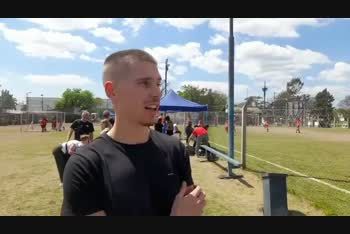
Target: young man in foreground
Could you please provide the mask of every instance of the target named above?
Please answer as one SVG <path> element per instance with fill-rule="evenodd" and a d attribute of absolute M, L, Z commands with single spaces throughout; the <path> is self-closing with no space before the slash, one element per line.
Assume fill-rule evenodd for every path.
<path fill-rule="evenodd" d="M 103 82 L 106 94 L 111 99 L 114 109 L 118 116 L 112 129 L 84 148 L 68 161 L 64 174 L 64 199 L 62 209 L 62 215 L 187 215 L 201 215 L 205 204 L 205 195 L 199 186 L 194 186 L 192 178 L 189 157 L 185 152 L 185 146 L 177 139 L 157 132 L 149 128 L 154 122 L 159 107 L 161 94 L 160 90 L 161 80 L 155 59 L 146 52 L 139 50 L 128 50 L 115 53 L 107 57 L 104 65 Z"/>

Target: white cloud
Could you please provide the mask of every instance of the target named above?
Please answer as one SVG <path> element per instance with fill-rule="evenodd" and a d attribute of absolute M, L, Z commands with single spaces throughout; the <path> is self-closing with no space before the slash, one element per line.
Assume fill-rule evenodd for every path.
<path fill-rule="evenodd" d="M 205 88 L 215 90 L 223 93 L 227 95 L 228 95 L 228 82 L 207 81 L 206 81 L 183 81 L 182 83 L 181 81 L 181 86 L 184 85 L 190 85 L 195 86 L 201 88 Z M 247 85 L 241 84 L 235 84 L 234 90 L 235 94 L 235 98 L 236 97 L 244 98 L 246 95 L 246 91 L 248 87 Z"/>
<path fill-rule="evenodd" d="M 48 32 L 33 28 L 24 30 L 16 30 L 7 28 L 5 24 L 0 24 L 0 29 L 5 39 L 16 44 L 16 48 L 28 56 L 44 58 L 50 57 L 61 58 L 74 58 L 76 54 L 89 53 L 96 49 L 96 45 L 92 43 L 87 41 L 79 36 L 74 36 L 68 33 L 55 32 L 49 31 Z"/>
<path fill-rule="evenodd" d="M 107 51 L 111 51 L 112 49 L 110 47 L 104 46 L 103 48 Z"/>
<path fill-rule="evenodd" d="M 63 87 L 81 87 L 85 85 L 90 85 L 95 83 L 87 77 L 82 76 L 74 74 L 68 74 L 48 75 L 35 75 L 32 74 L 24 76 L 24 80 L 25 79 L 33 83 L 33 84 L 37 84 L 41 86 L 53 86 L 58 87 L 56 86 Z"/>
<path fill-rule="evenodd" d="M 0 77 L 0 86 L 1 84 L 0 88 L 4 88 L 4 84 L 7 84 L 9 80 L 7 77 Z"/>
<path fill-rule="evenodd" d="M 228 42 L 228 39 L 222 35 L 220 34 L 215 34 L 215 35 L 210 37 L 209 43 L 213 45 L 219 45 L 224 44 Z"/>
<path fill-rule="evenodd" d="M 83 54 L 82 56 L 81 54 L 79 58 L 82 60 L 88 61 L 91 62 L 99 63 L 103 63 L 104 61 L 103 59 L 99 59 L 93 58 L 89 56 Z"/>
<path fill-rule="evenodd" d="M 222 51 L 217 49 L 208 51 L 203 54 L 200 49 L 200 43 L 194 42 L 190 42 L 183 45 L 178 45 L 174 44 L 167 47 L 163 47 L 145 48 L 145 50 L 154 56 L 159 62 L 165 61 L 166 58 L 169 58 L 169 63 L 171 64 L 173 60 L 180 63 L 185 62 L 189 63 L 193 67 L 201 69 L 210 73 L 219 73 L 227 71 L 227 62 L 221 59 Z"/>
<path fill-rule="evenodd" d="M 172 71 L 173 71 L 175 75 L 181 75 L 185 74 L 188 70 L 186 66 L 180 65 L 175 65 L 174 67 L 173 65 Z"/>
<path fill-rule="evenodd" d="M 321 26 L 325 25 L 331 21 L 327 19 L 303 18 L 239 18 L 234 20 L 234 33 L 240 33 L 245 34 L 250 36 L 273 37 L 285 37 L 290 38 L 299 37 L 298 28 L 302 26 Z M 215 30 L 228 33 L 229 31 L 229 19 L 224 19 L 209 19 L 209 27 Z"/>
<path fill-rule="evenodd" d="M 350 81 L 350 64 L 348 63 L 341 62 L 337 62 L 332 69 L 328 69 L 320 72 L 318 79 L 323 80 L 331 81 L 336 82 Z"/>
<path fill-rule="evenodd" d="M 63 31 L 84 30 L 93 29 L 98 27 L 101 25 L 106 24 L 110 24 L 114 21 L 112 19 L 104 18 L 100 19 L 96 18 L 75 18 L 71 19 L 65 18 L 25 18 L 21 20 L 23 20 L 36 24 L 37 24 L 46 29 L 58 31 Z"/>
<path fill-rule="evenodd" d="M 180 30 L 183 29 L 192 29 L 199 25 L 200 25 L 208 21 L 208 19 L 202 18 L 161 18 L 159 19 L 155 19 L 154 22 L 160 24 L 162 24 L 175 27 Z"/>
<path fill-rule="evenodd" d="M 303 50 L 288 46 L 282 46 L 266 44 L 259 41 L 244 42 L 236 47 L 236 58 L 235 63 L 236 71 L 247 76 L 258 83 L 266 80 L 269 87 L 274 88 L 278 88 L 285 87 L 285 83 L 290 80 L 293 76 L 301 76 L 303 72 L 310 69 L 314 64 L 325 64 L 330 62 L 327 56 L 321 53 L 309 50 Z M 174 44 L 167 47 L 163 47 L 145 48 L 145 50 L 151 54 L 159 61 L 165 61 L 166 58 L 169 58 L 169 63 L 188 63 L 191 67 L 195 67 L 212 74 L 228 73 L 228 61 L 224 59 L 222 50 L 216 49 L 202 52 L 199 43 L 194 42 L 190 42 L 183 45 L 178 45 Z"/>
<path fill-rule="evenodd" d="M 130 28 L 134 31 L 132 32 L 137 33 L 142 27 L 146 22 L 148 20 L 145 18 L 127 18 L 125 19 L 124 19 L 122 24 L 125 26 L 131 27 Z"/>
<path fill-rule="evenodd" d="M 189 61 L 191 65 L 200 69 L 208 72 L 209 73 L 216 74 L 221 73 L 228 72 L 228 62 L 222 59 L 221 58 L 222 54 L 223 54 L 222 50 L 218 49 L 214 49 L 216 50 L 210 50 L 206 52 L 200 56 L 196 57 L 190 61 Z"/>
<path fill-rule="evenodd" d="M 302 18 L 234 18 L 234 33 L 240 33 L 252 36 L 271 37 L 286 37 L 288 38 L 299 37 L 299 33 L 296 31 L 302 26 L 309 26 L 316 27 L 325 25 L 332 21 L 331 19 Z M 229 32 L 229 18 L 167 18 L 165 19 L 156 19 L 154 20 L 156 23 L 163 24 L 175 27 L 178 29 L 193 29 L 201 24 L 208 23 L 209 27 L 217 31 L 227 33 Z"/>
<path fill-rule="evenodd" d="M 236 71 L 247 76 L 252 79 L 259 81 L 267 81 L 268 85 L 276 87 L 285 87 L 285 83 L 294 76 L 300 76 L 304 71 L 309 69 L 316 64 L 325 64 L 330 62 L 327 56 L 321 53 L 309 50 L 302 50 L 289 46 L 282 47 L 282 46 L 266 44 L 259 41 L 244 42 L 236 47 Z"/>
<path fill-rule="evenodd" d="M 156 58 L 156 59 L 159 63 L 163 62 L 167 58 L 172 58 L 178 62 L 185 62 L 190 60 L 196 57 L 201 55 L 200 48 L 200 44 L 196 42 L 189 42 L 184 45 L 180 45 L 174 44 L 167 47 L 161 47 L 147 48 L 146 46 L 145 51 L 146 51 Z"/>
<path fill-rule="evenodd" d="M 125 37 L 123 36 L 122 32 L 112 28 L 108 27 L 100 27 L 102 28 L 97 28 L 91 31 L 90 31 L 94 36 L 103 38 L 111 42 L 119 44 L 124 42 L 125 41 Z"/>

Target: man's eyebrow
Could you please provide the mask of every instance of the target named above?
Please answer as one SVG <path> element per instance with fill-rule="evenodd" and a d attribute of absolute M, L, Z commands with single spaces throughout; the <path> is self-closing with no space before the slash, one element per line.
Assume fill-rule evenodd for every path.
<path fill-rule="evenodd" d="M 154 78 L 150 77 L 139 77 L 141 78 L 137 78 L 136 81 L 143 81 L 154 80 Z M 162 79 L 163 78 L 159 77 L 155 79 L 158 81 L 161 81 Z"/>

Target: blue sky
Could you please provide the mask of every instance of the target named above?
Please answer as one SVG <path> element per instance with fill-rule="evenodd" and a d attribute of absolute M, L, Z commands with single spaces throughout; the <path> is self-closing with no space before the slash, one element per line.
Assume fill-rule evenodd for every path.
<path fill-rule="evenodd" d="M 102 63 L 106 56 L 115 51 L 132 48 L 144 49 L 149 52 L 158 60 L 160 72 L 164 75 L 164 62 L 167 57 L 170 64 L 169 77 L 170 87 L 178 91 L 182 85 L 187 84 L 210 88 L 227 93 L 228 89 L 228 19 L 192 18 L 188 19 L 178 18 L 149 19 L 139 18 L 117 19 L 29 19 L 0 19 L 0 84 L 2 89 L 8 89 L 18 100 L 23 101 L 27 92 L 31 92 L 30 96 L 59 97 L 66 88 L 79 88 L 91 90 L 97 97 L 106 98 L 101 81 Z M 309 18 L 255 19 L 235 19 L 234 27 L 235 35 L 235 101 L 242 101 L 247 95 L 262 95 L 261 89 L 265 80 L 268 87 L 267 97 L 272 98 L 274 92 L 278 93 L 284 89 L 287 81 L 296 76 L 301 77 L 305 83 L 303 91 L 314 95 L 326 87 L 336 98 L 335 105 L 347 95 L 350 95 L 350 19 L 319 19 Z"/>

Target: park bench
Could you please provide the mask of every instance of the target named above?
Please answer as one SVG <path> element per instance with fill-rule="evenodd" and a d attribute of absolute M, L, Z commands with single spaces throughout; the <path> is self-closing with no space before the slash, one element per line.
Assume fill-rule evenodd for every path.
<path fill-rule="evenodd" d="M 229 157 L 223 153 L 216 150 L 206 145 L 201 145 L 201 149 L 202 147 L 205 151 L 205 154 L 207 157 L 209 159 L 208 154 L 208 152 L 229 162 L 232 166 L 232 168 L 239 168 L 243 165 L 240 162 Z M 210 160 L 208 160 L 208 161 L 212 161 Z"/>

